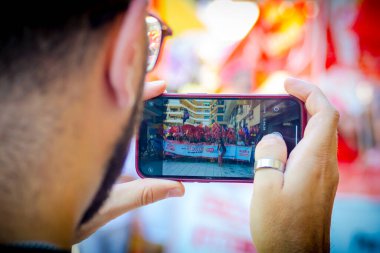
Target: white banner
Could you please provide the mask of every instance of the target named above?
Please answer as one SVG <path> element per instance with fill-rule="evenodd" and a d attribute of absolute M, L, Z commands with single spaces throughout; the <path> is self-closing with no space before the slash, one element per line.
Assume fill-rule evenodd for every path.
<path fill-rule="evenodd" d="M 183 156 L 193 157 L 212 158 L 218 158 L 218 146 L 215 144 L 204 144 L 186 143 L 182 143 L 178 141 L 166 140 L 164 143 L 164 151 L 173 154 Z M 250 162 L 254 148 L 254 146 L 245 146 L 229 145 L 225 145 L 226 149 L 226 153 L 224 154 L 223 159 L 229 159 L 246 161 Z"/>

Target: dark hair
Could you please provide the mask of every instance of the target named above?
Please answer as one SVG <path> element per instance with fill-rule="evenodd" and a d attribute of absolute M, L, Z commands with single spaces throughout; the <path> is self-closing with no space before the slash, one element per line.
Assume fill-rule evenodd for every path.
<path fill-rule="evenodd" d="M 20 85 L 17 79 L 20 72 L 37 72 L 33 74 L 40 86 L 46 83 L 39 79 L 51 78 L 50 72 L 58 72 L 62 67 L 59 63 L 64 62 L 66 57 L 70 56 L 70 52 L 74 47 L 72 44 L 78 43 L 77 35 L 82 33 L 82 39 L 79 43 L 83 44 L 83 49 L 87 48 L 88 44 L 83 37 L 84 30 L 90 38 L 97 31 L 111 21 L 119 14 L 126 10 L 129 6 L 130 0 L 63 0 L 59 1 L 45 0 L 11 0 L 9 1 L 3 1 L 0 5 L 0 93 L 5 94 L 9 93 L 13 82 Z M 21 87 L 29 90 L 32 87 Z"/>

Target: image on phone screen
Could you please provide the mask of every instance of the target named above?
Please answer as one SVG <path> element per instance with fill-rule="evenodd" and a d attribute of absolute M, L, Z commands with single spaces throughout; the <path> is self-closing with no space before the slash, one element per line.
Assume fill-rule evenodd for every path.
<path fill-rule="evenodd" d="M 139 131 L 138 148 L 138 168 L 144 177 L 167 178 L 187 179 L 246 180 L 253 178 L 254 153 L 256 145 L 264 135 L 274 132 L 281 133 L 290 152 L 299 141 L 302 135 L 301 116 L 301 104 L 295 99 L 290 97 L 280 98 L 249 98 L 245 99 L 237 98 L 183 98 L 159 97 L 145 102 L 143 120 Z"/>

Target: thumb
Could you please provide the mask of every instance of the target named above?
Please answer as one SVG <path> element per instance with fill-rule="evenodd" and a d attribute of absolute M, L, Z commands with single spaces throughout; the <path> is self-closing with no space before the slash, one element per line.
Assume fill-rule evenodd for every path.
<path fill-rule="evenodd" d="M 142 206 L 147 205 L 166 198 L 183 196 L 185 192 L 184 186 L 180 182 L 156 179 L 140 179 L 133 181 L 124 183 L 116 184 L 113 188 L 109 197 L 99 211 L 96 216 L 79 228 L 76 235 L 76 240 L 77 242 L 86 238 L 102 226 L 113 219 L 131 210 Z"/>
<path fill-rule="evenodd" d="M 124 198 L 127 190 L 128 194 L 133 201 L 129 203 L 131 208 L 135 208 L 147 205 L 166 198 L 173 197 L 180 197 L 184 195 L 185 191 L 183 184 L 179 182 L 175 181 L 156 179 L 141 179 L 128 183 L 128 189 L 123 189 Z"/>
<path fill-rule="evenodd" d="M 268 158 L 278 160 L 285 164 L 287 159 L 287 148 L 285 142 L 282 137 L 280 133 L 275 132 L 275 133 L 270 134 L 263 137 L 256 147 L 255 152 L 255 160 L 264 159 Z M 277 190 L 281 190 L 282 186 L 283 186 L 284 174 L 274 169 L 261 169 L 256 172 L 254 176 L 254 188 L 256 193 L 259 194 L 262 190 L 264 194 L 268 194 L 268 190 L 270 191 Z"/>
<path fill-rule="evenodd" d="M 136 208 L 153 203 L 160 200 L 171 197 L 179 197 L 184 195 L 185 190 L 182 183 L 174 181 L 155 179 L 141 179 L 125 183 L 116 185 L 111 193 L 110 197 L 104 207 L 108 205 L 112 208 L 113 212 L 123 213 L 132 209 Z"/>

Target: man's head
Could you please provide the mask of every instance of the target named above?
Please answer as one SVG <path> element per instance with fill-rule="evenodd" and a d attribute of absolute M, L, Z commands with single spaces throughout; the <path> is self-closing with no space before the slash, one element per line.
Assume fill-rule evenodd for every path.
<path fill-rule="evenodd" d="M 120 0 L 40 1 L 11 1 L 1 4 L 0 11 L 0 172 L 0 242 L 7 240 L 48 240 L 64 246 L 71 242 L 72 231 L 82 222 L 87 221 L 97 211 L 120 172 L 138 113 L 145 74 L 147 49 L 145 21 L 146 11 L 146 0 Z M 26 238 L 29 231 L 34 231 L 33 236 Z M 26 223 L 32 219 L 34 224 Z"/>

